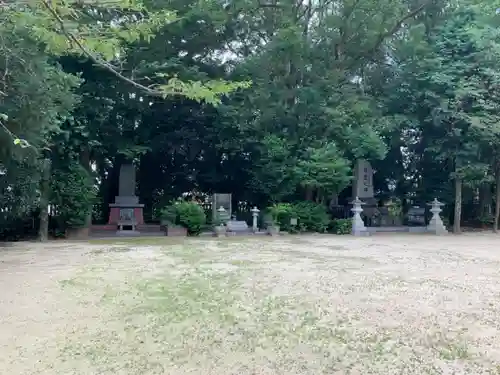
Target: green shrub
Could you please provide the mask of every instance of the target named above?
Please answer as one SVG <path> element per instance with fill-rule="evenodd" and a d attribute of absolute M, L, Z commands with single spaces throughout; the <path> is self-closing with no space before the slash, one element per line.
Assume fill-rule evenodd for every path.
<path fill-rule="evenodd" d="M 296 203 L 293 206 L 294 215 L 298 218 L 299 226 L 307 231 L 323 233 L 327 230 L 330 222 L 331 221 L 330 216 L 325 205 L 307 201 Z"/>
<path fill-rule="evenodd" d="M 194 202 L 177 201 L 172 203 L 161 210 L 161 219 L 166 221 L 171 224 L 185 227 L 190 235 L 198 235 L 203 228 L 206 222 L 206 216 L 204 210 L 201 206 Z"/>
<path fill-rule="evenodd" d="M 334 219 L 336 220 L 332 220 L 331 224 L 332 232 L 335 234 L 339 235 L 350 234 L 352 229 L 352 220 L 350 219 Z"/>
<path fill-rule="evenodd" d="M 303 232 L 307 231 L 324 233 L 328 228 L 330 221 L 330 216 L 325 205 L 307 201 L 290 204 L 292 203 L 281 203 L 275 204 L 266 210 L 267 214 L 271 216 L 273 222 L 279 225 L 281 230 L 291 232 Z M 289 220 L 293 218 L 296 218 L 298 222 L 297 226 L 291 226 Z"/>
<path fill-rule="evenodd" d="M 265 215 L 270 216 L 272 223 L 268 223 L 268 225 L 271 224 L 279 225 L 281 230 L 285 231 L 289 230 L 290 226 L 290 219 L 294 214 L 294 208 L 292 204 L 288 203 L 277 203 L 267 208 Z"/>
<path fill-rule="evenodd" d="M 51 192 L 50 203 L 54 205 L 57 209 L 57 217 L 59 230 L 63 231 L 68 228 L 79 228 L 85 226 L 91 214 L 97 192 L 92 178 L 84 167 L 75 162 L 58 168 L 54 168 L 52 172 L 51 185 Z"/>
<path fill-rule="evenodd" d="M 481 215 L 478 219 L 478 220 L 482 225 L 487 226 L 492 226 L 494 223 L 494 215 Z"/>

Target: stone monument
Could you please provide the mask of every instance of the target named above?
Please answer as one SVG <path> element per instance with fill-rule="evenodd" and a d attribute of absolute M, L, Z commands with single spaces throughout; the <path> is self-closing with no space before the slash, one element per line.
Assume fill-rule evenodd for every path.
<path fill-rule="evenodd" d="M 231 218 L 232 214 L 232 195 L 230 194 L 221 194 L 217 193 L 213 195 L 212 200 L 212 213 L 213 217 L 212 218 L 214 222 L 216 221 L 218 216 L 218 212 L 217 210 L 222 206 L 225 210 L 227 213 L 229 218 Z"/>
<path fill-rule="evenodd" d="M 357 236 L 368 236 L 371 234 L 367 230 L 361 217 L 361 213 L 363 212 L 363 208 L 361 207 L 364 203 L 357 196 L 356 199 L 350 203 L 354 206 L 351 210 L 354 214 L 352 218 L 352 227 L 351 231 L 352 235 Z"/>
<path fill-rule="evenodd" d="M 357 197 L 367 203 L 367 201 L 374 198 L 373 177 L 373 170 L 371 164 L 367 161 L 362 159 L 356 161 L 354 169 L 353 197 L 354 200 Z"/>
<path fill-rule="evenodd" d="M 427 227 L 427 231 L 432 234 L 441 235 L 447 234 L 448 232 L 440 216 L 440 214 L 442 211 L 441 207 L 445 205 L 440 202 L 435 198 L 432 202 L 428 204 L 431 208 L 430 212 L 432 213 L 432 217 Z"/>
<path fill-rule="evenodd" d="M 413 206 L 408 210 L 407 217 L 407 224 L 410 226 L 425 226 L 425 207 Z"/>
<path fill-rule="evenodd" d="M 354 169 L 353 194 L 353 200 L 360 199 L 365 206 L 363 208 L 363 214 L 370 220 L 368 225 L 372 225 L 379 220 L 380 213 L 377 205 L 377 201 L 374 196 L 373 177 L 373 169 L 370 163 L 367 160 L 361 159 L 356 161 Z"/>
<path fill-rule="evenodd" d="M 251 211 L 252 215 L 252 228 L 253 232 L 258 232 L 258 218 L 260 211 L 255 205 L 254 207 Z"/>
<path fill-rule="evenodd" d="M 120 232 L 125 230 L 127 226 L 130 227 L 132 232 L 136 232 L 136 226 L 144 223 L 143 216 L 143 211 L 144 205 L 139 203 L 139 198 L 135 195 L 136 181 L 136 175 L 135 166 L 132 164 L 124 164 L 120 167 L 119 182 L 119 195 L 115 197 L 115 203 L 110 204 L 110 211 L 108 224 L 112 224 L 117 226 Z"/>

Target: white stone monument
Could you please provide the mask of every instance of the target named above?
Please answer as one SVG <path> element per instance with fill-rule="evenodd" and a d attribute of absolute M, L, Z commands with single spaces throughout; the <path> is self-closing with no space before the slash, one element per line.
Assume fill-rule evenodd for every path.
<path fill-rule="evenodd" d="M 258 232 L 258 218 L 260 211 L 256 206 L 251 210 L 252 216 L 252 220 L 253 218 L 252 224 L 252 228 L 253 232 Z"/>
<path fill-rule="evenodd" d="M 440 202 L 435 198 L 432 202 L 428 204 L 431 208 L 430 212 L 432 213 L 432 217 L 427 227 L 428 232 L 433 234 L 440 235 L 447 234 L 448 232 L 439 214 L 443 211 L 441 207 L 445 205 Z"/>
<path fill-rule="evenodd" d="M 357 196 L 356 199 L 351 203 L 354 207 L 350 210 L 354 213 L 352 220 L 352 227 L 351 231 L 352 235 L 357 236 L 367 236 L 371 233 L 368 232 L 360 215 L 363 210 L 361 206 L 364 204 Z"/>

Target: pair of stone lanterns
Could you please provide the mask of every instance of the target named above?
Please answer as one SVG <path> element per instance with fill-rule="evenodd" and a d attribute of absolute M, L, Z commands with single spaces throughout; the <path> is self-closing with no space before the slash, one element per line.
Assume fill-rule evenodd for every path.
<path fill-rule="evenodd" d="M 258 219 L 260 211 L 256 206 L 249 211 L 252 213 L 252 228 L 253 232 L 258 232 Z M 222 221 L 228 222 L 227 221 L 229 220 L 229 216 L 223 206 L 221 206 L 218 210 L 217 209 L 219 218 L 225 218 L 227 215 L 227 219 Z"/>
<path fill-rule="evenodd" d="M 428 233 L 439 235 L 447 234 L 448 232 L 440 216 L 442 209 L 443 203 L 439 202 L 435 197 L 432 202 L 427 205 L 431 206 L 430 212 L 432 213 L 432 218 L 427 226 L 425 231 Z M 357 236 L 368 236 L 370 233 L 365 226 L 361 216 L 363 210 L 361 206 L 364 204 L 357 196 L 356 199 L 350 203 L 354 206 L 351 210 L 354 214 L 352 221 L 352 235 Z"/>

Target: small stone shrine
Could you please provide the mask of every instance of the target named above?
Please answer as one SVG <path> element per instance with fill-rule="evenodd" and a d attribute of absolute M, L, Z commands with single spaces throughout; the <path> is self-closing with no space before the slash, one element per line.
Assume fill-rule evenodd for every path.
<path fill-rule="evenodd" d="M 412 206 L 408 211 L 407 214 L 407 225 L 412 226 L 425 226 L 426 221 L 425 214 L 426 212 L 425 207 Z"/>
<path fill-rule="evenodd" d="M 126 232 L 136 233 L 137 225 L 144 224 L 143 215 L 143 211 L 144 205 L 139 203 L 139 198 L 135 195 L 136 181 L 136 175 L 135 166 L 132 164 L 124 164 L 120 167 L 119 182 L 119 195 L 115 197 L 115 203 L 110 204 L 110 211 L 108 224 L 116 225 L 119 233 Z"/>
<path fill-rule="evenodd" d="M 245 221 L 240 221 L 236 220 L 236 216 L 232 212 L 232 194 L 228 193 L 225 194 L 217 193 L 212 196 L 212 210 L 214 223 L 219 214 L 218 212 L 220 209 L 222 207 L 226 213 L 231 219 L 227 221 L 226 226 L 228 234 L 247 233 L 251 231 L 248 225 Z"/>
<path fill-rule="evenodd" d="M 218 217 L 218 209 L 222 206 L 229 217 L 233 216 L 232 215 L 232 195 L 230 194 L 225 194 L 215 193 L 217 194 L 213 194 L 212 201 L 212 219 L 215 223 Z"/>

